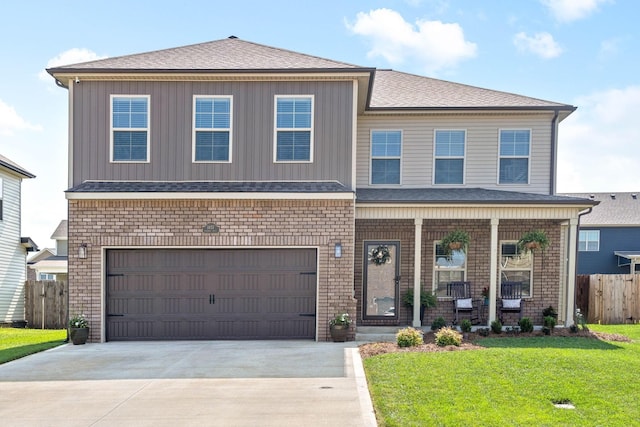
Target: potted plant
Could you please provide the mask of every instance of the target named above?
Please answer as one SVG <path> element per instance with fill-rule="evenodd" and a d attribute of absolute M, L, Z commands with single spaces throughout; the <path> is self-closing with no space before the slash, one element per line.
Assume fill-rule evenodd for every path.
<path fill-rule="evenodd" d="M 87 320 L 84 314 L 77 314 L 70 318 L 69 323 L 69 334 L 70 338 L 74 345 L 78 345 L 85 344 L 88 338 L 89 332 L 89 325 Z"/>
<path fill-rule="evenodd" d="M 543 320 L 543 329 L 542 329 L 544 334 L 547 335 L 551 334 L 556 325 L 556 317 L 549 315 L 550 316 L 545 316 Z"/>
<path fill-rule="evenodd" d="M 460 229 L 456 229 L 448 233 L 440 242 L 440 244 L 445 256 L 449 257 L 454 250 L 462 250 L 465 254 L 470 241 L 470 237 L 468 233 Z"/>
<path fill-rule="evenodd" d="M 522 235 L 518 242 L 518 246 L 522 252 L 533 251 L 539 249 L 543 251 L 548 247 L 549 243 L 546 233 L 542 230 L 532 230 Z"/>
<path fill-rule="evenodd" d="M 330 334 L 334 342 L 345 342 L 347 338 L 349 327 L 352 321 L 348 313 L 342 313 L 337 315 L 329 321 L 330 330 Z"/>
<path fill-rule="evenodd" d="M 426 308 L 431 308 L 437 306 L 437 298 L 434 293 L 428 292 L 421 290 L 420 295 L 420 320 L 423 321 L 424 319 L 424 313 Z M 403 295 L 402 300 L 405 306 L 409 307 L 411 309 L 413 308 L 414 298 L 414 292 L 413 288 L 409 288 Z"/>

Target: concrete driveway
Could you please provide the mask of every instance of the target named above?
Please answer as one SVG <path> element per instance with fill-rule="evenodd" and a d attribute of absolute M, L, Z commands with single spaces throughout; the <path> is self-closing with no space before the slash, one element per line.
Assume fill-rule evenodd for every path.
<path fill-rule="evenodd" d="M 0 423 L 4 426 L 293 426 L 376 426 L 375 420 L 356 343 L 320 343 L 309 341 L 179 341 L 175 342 L 115 342 L 77 346 L 69 344 L 15 361 L 0 365 Z"/>

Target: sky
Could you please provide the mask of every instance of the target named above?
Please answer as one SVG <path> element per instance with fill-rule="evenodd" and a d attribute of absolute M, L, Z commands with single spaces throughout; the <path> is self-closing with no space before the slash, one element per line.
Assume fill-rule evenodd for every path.
<path fill-rule="evenodd" d="M 0 9 L 0 152 L 38 177 L 22 182 L 22 236 L 30 236 L 41 248 L 55 246 L 50 237 L 61 219 L 67 219 L 67 204 L 64 194 L 67 187 L 68 91 L 58 87 L 44 68 L 217 40 L 233 35 L 245 40 L 367 67 L 395 70 L 573 105 L 579 108 L 560 124 L 557 192 L 609 192 L 640 191 L 640 24 L 640 3 L 635 0 L 375 0 L 271 1 L 121 0 L 82 2 L 39 0 L 2 2 Z"/>

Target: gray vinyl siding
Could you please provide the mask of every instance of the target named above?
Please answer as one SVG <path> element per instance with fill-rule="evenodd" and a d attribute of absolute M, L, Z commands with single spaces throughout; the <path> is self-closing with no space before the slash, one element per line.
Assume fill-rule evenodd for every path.
<path fill-rule="evenodd" d="M 353 90 L 351 81 L 311 82 L 124 82 L 83 82 L 73 88 L 73 186 L 88 180 L 143 180 L 166 181 L 205 180 L 233 181 L 312 180 L 336 180 L 352 188 L 352 132 Z M 274 96 L 291 94 L 314 95 L 314 150 L 312 163 L 273 163 L 274 118 Z M 232 163 L 192 163 L 192 112 L 194 95 L 233 95 Z M 110 96 L 112 95 L 150 95 L 150 146 L 148 163 L 110 163 Z"/>
<path fill-rule="evenodd" d="M 24 320 L 24 282 L 26 278 L 26 253 L 20 242 L 20 215 L 21 179 L 12 174 L 0 172 L 3 183 L 3 218 L 0 224 L 0 323 Z"/>
<path fill-rule="evenodd" d="M 500 190 L 549 194 L 551 163 L 550 146 L 552 114 L 488 115 L 457 115 L 410 116 L 406 115 L 362 116 L 358 118 L 357 140 L 356 187 L 381 187 L 370 185 L 370 132 L 374 129 L 401 129 L 403 133 L 401 186 L 413 188 L 433 187 L 433 158 L 434 130 L 440 129 L 444 130 L 459 129 L 466 130 L 466 147 L 464 184 L 454 187 L 477 187 Z M 498 150 L 500 129 L 531 129 L 531 137 L 529 167 L 530 171 L 529 185 L 498 184 Z M 436 187 L 451 188 L 448 184 Z"/>

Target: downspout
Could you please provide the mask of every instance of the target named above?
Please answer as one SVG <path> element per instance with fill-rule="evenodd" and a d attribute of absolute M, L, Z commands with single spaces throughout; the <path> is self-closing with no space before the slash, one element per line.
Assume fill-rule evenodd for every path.
<path fill-rule="evenodd" d="M 556 165 L 557 135 L 557 122 L 559 114 L 559 110 L 554 110 L 554 115 L 551 124 L 551 131 L 550 158 L 551 162 L 550 179 L 550 183 L 549 194 L 554 195 L 556 191 L 555 186 L 557 163 Z"/>
<path fill-rule="evenodd" d="M 575 250 L 576 256 L 576 260 L 573 273 L 574 277 L 575 284 L 577 285 L 578 281 L 577 279 L 578 275 L 578 265 L 579 243 L 579 233 L 580 229 L 581 217 L 588 214 L 592 212 L 593 207 L 589 207 L 588 209 L 578 214 L 578 220 L 576 230 L 577 235 L 576 238 Z M 575 291 L 576 287 L 574 286 L 573 300 L 574 314 L 573 312 L 574 323 L 575 325 L 576 296 L 576 292 Z"/>

